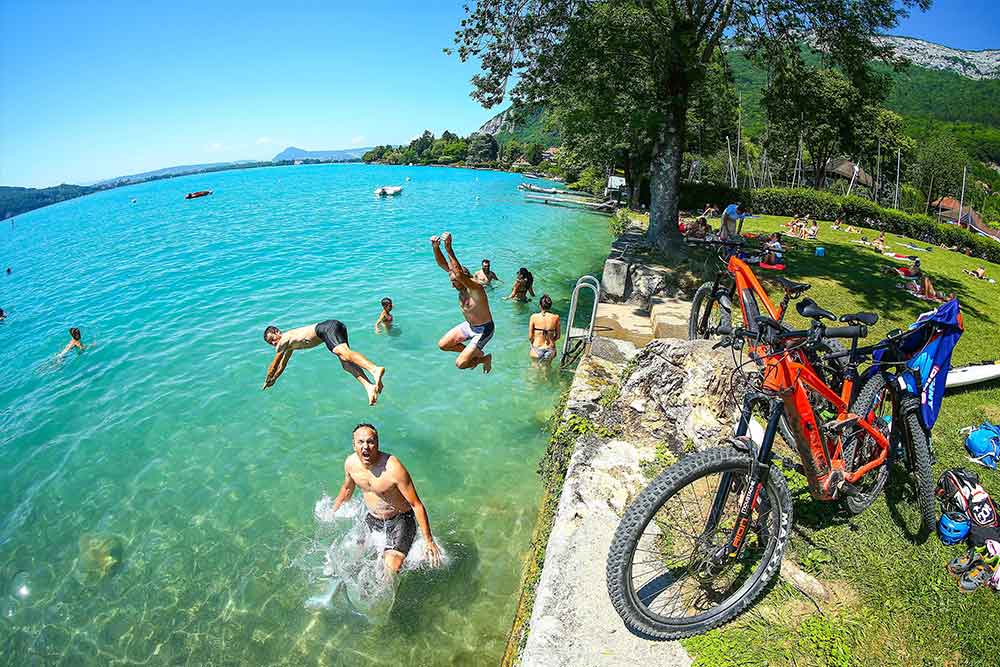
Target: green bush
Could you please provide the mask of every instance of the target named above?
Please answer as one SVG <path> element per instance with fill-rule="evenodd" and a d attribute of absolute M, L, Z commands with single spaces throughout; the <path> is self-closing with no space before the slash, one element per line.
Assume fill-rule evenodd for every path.
<path fill-rule="evenodd" d="M 681 209 L 701 209 L 707 203 L 726 205 L 735 202 L 747 204 L 754 213 L 788 216 L 810 215 L 816 220 L 834 220 L 839 217 L 845 222 L 855 226 L 887 231 L 921 241 L 952 247 L 957 246 L 962 252 L 1000 264 L 1000 243 L 957 226 L 939 223 L 929 216 L 908 213 L 879 206 L 867 199 L 856 196 L 841 196 L 828 192 L 809 189 L 768 188 L 755 190 L 734 189 L 725 185 L 704 183 L 684 183 L 681 190 Z"/>

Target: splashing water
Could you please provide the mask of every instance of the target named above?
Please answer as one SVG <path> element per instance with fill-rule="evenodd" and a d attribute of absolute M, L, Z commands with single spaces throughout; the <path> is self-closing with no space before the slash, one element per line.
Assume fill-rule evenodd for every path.
<path fill-rule="evenodd" d="M 377 624 L 387 620 L 395 601 L 398 578 L 387 574 L 382 558 L 386 537 L 384 533 L 370 531 L 365 523 L 366 510 L 362 500 L 352 499 L 333 512 L 333 499 L 324 493 L 315 505 L 314 512 L 318 533 L 295 563 L 305 572 L 310 583 L 316 585 L 322 591 L 306 599 L 305 607 L 317 609 L 347 609 Z M 426 554 L 426 543 L 419 531 L 402 566 L 403 572 L 432 568 Z M 440 544 L 441 558 L 440 568 L 447 568 L 451 560 Z"/>

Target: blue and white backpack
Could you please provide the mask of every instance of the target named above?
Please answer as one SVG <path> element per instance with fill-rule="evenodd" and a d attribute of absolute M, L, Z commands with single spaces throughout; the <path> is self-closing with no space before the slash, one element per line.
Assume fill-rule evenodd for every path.
<path fill-rule="evenodd" d="M 972 461 L 993 469 L 997 468 L 1000 457 L 1000 427 L 985 421 L 981 426 L 973 429 L 968 434 L 965 441 L 965 445 Z"/>

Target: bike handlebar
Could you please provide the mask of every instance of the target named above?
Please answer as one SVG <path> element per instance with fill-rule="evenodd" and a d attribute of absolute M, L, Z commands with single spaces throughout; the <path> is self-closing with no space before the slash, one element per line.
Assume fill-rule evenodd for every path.
<path fill-rule="evenodd" d="M 822 332 L 822 336 L 828 338 L 863 338 L 867 336 L 867 327 L 864 325 L 852 325 L 841 327 L 825 327 Z"/>

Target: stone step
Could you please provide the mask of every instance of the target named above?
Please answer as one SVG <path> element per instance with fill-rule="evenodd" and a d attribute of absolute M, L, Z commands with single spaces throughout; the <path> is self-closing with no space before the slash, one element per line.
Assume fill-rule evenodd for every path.
<path fill-rule="evenodd" d="M 627 304 L 615 304 L 603 302 L 598 305 L 595 327 L 595 334 L 608 338 L 628 341 L 639 347 L 643 347 L 654 338 L 652 324 L 648 313 L 633 305 Z"/>
<path fill-rule="evenodd" d="M 688 319 L 692 303 L 673 298 L 664 298 L 656 297 L 651 301 L 650 320 L 654 338 L 673 338 L 686 339 L 688 334 Z"/>

